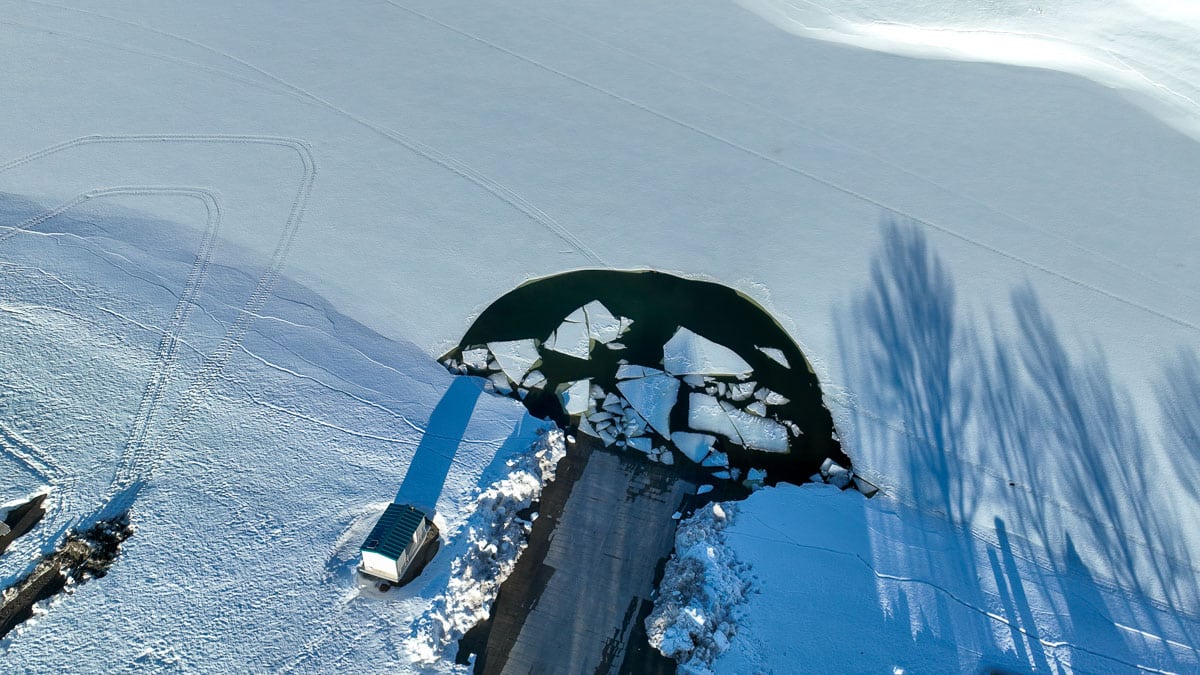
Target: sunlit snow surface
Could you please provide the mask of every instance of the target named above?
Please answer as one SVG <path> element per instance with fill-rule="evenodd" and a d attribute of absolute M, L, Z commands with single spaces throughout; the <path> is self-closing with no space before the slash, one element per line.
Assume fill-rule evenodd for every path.
<path fill-rule="evenodd" d="M 145 449 L 131 460 L 123 450 L 156 355 L 157 331 L 169 317 L 177 289 L 189 272 L 189 231 L 174 224 L 83 212 L 46 221 L 37 233 L 4 240 L 0 312 L 4 437 L 0 484 L 6 493 L 44 484 L 51 489 L 45 521 L 0 557 L 0 577 L 6 584 L 24 573 L 36 551 L 55 544 L 64 527 L 91 518 L 118 471 L 136 471 L 146 483 L 132 502 L 135 531 L 109 575 L 55 600 L 49 612 L 17 628 L 1 645 L 5 662 L 45 667 L 160 668 L 189 664 L 207 669 L 327 669 L 358 660 L 346 653 L 365 648 L 380 662 L 404 668 L 411 655 L 394 648 L 452 577 L 450 562 L 472 545 L 465 533 L 479 489 L 503 492 L 511 458 L 526 451 L 546 424 L 530 418 L 518 402 L 485 394 L 480 380 L 453 377 L 413 345 L 384 339 L 342 315 L 302 286 L 283 280 L 202 400 L 202 408 L 176 440 L 167 435 L 202 364 L 246 297 L 255 260 L 227 247 L 207 274 L 199 311 L 185 329 L 166 393 L 155 403 Z M 400 485 L 400 497 L 434 510 L 444 549 L 417 582 L 384 595 L 360 589 L 354 570 L 360 544 Z M 148 228 L 166 236 L 149 252 L 130 245 Z M 5 197 L 0 212 L 38 213 L 37 207 Z"/>
<path fill-rule="evenodd" d="M 803 35 L 863 47 L 919 56 L 987 61 L 1057 69 L 1075 73 L 1128 90 L 1139 102 L 1194 137 L 1200 138 L 1200 40 L 1196 39 L 1200 18 L 1200 4 L 1186 0 L 1150 0 L 1030 2 L 1022 0 L 936 0 L 928 3 L 909 0 L 820 0 L 798 3 L 787 0 L 738 0 L 784 28 Z"/>
<path fill-rule="evenodd" d="M 474 313 L 527 278 L 585 266 L 650 267 L 714 279 L 740 288 L 776 316 L 809 356 L 854 467 L 903 508 L 865 529 L 857 516 L 815 544 L 792 530 L 824 511 L 793 490 L 766 498 L 762 515 L 784 553 L 740 551 L 764 573 L 760 602 L 726 654 L 759 653 L 767 670 L 858 652 L 831 648 L 842 636 L 899 616 L 879 645 L 928 650 L 931 671 L 973 669 L 987 657 L 1021 670 L 1038 639 L 1082 645 L 1068 657 L 1086 671 L 1099 643 L 1122 661 L 1196 670 L 1198 425 L 1200 230 L 1195 225 L 1200 146 L 1108 88 L 1059 71 L 901 57 L 798 37 L 731 2 L 470 2 L 296 3 L 64 2 L 0 2 L 0 192 L 35 199 L 20 215 L 74 203 L 135 209 L 145 217 L 137 227 L 56 218 L 33 228 L 64 234 L 0 236 L 0 397 L 2 503 L 53 482 L 55 512 L 0 564 L 5 580 L 27 568 L 30 553 L 105 499 L 193 261 L 212 217 L 221 225 L 201 307 L 190 315 L 147 436 L 149 478 L 134 499 L 135 533 L 108 578 L 86 585 L 9 639 L 2 660 L 39 671 L 135 668 L 365 670 L 400 664 L 409 622 L 448 579 L 440 554 L 426 582 L 381 601 L 353 597 L 348 575 L 358 545 L 419 456 L 429 471 L 448 532 L 464 520 L 454 509 L 505 472 L 502 457 L 533 433 L 517 403 L 479 395 L 469 421 L 435 414 L 452 381 L 431 359 L 462 336 Z M 841 26 L 870 26 L 948 54 L 910 26 L 1062 36 L 1086 53 L 1098 44 L 1173 93 L 1195 88 L 1194 7 L 1067 3 L 1030 12 L 1014 5 L 829 3 Z M 995 620 L 963 636 L 964 654 L 942 649 L 946 617 L 923 603 L 986 605 L 994 567 L 986 551 L 928 536 L 909 558 L 982 573 L 948 577 L 965 583 L 921 599 L 822 561 L 826 550 L 870 550 L 875 571 L 930 581 L 919 565 L 877 565 L 876 554 L 949 522 L 999 546 L 1001 529 L 1047 563 L 1016 585 L 997 547 Z M 770 590 L 779 573 L 796 590 L 794 568 L 829 574 L 854 588 L 815 612 L 820 641 L 773 652 L 770 626 L 803 599 Z M 282 278 L 214 377 L 196 379 L 278 250 Z M 1081 574 L 1095 581 L 1099 600 L 1041 603 Z M 421 454 L 422 431 L 434 423 L 468 439 L 450 459 L 435 434 Z M 1047 609 L 1045 633 L 1022 639 L 1025 607 Z M 756 492 L 731 532 L 754 525 L 754 503 L 773 491 Z M 817 30 L 835 25 L 820 8 L 808 15 Z M 1067 59 L 1043 58 L 1038 65 L 1075 71 Z M 195 410 L 184 425 L 172 415 L 182 401 Z M 909 221 L 919 238 L 879 226 Z M 806 35 L 837 39 L 855 32 L 836 28 Z M 805 589 L 837 592 L 817 577 Z"/>

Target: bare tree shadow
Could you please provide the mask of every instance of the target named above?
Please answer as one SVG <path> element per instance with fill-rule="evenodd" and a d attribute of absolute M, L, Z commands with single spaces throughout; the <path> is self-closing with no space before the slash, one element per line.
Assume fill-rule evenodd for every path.
<path fill-rule="evenodd" d="M 1033 670 L 1044 670 L 1061 657 L 1051 641 L 1040 640 L 1042 625 L 1067 636 L 1079 664 L 1132 664 L 1149 652 L 1159 668 L 1195 667 L 1200 661 L 1197 574 L 1185 539 L 1180 504 L 1160 477 L 1173 471 L 1194 501 L 1200 494 L 1200 361 L 1187 352 L 1163 372 L 1159 401 L 1165 423 L 1164 430 L 1146 430 L 1127 391 L 1115 380 L 1100 348 L 1070 350 L 1031 286 L 1018 287 L 1011 293 L 1011 310 L 1017 330 L 1001 333 L 995 314 L 980 322 L 961 318 L 950 273 L 917 228 L 893 221 L 882 223 L 883 245 L 872 261 L 869 286 L 835 317 L 849 388 L 855 394 L 850 444 L 856 464 L 902 474 L 893 490 L 922 510 L 940 513 L 962 527 L 962 541 L 928 547 L 927 560 L 899 559 L 894 551 L 876 551 L 892 568 L 959 575 L 959 600 L 976 607 L 995 606 L 1004 615 L 1010 639 L 998 641 L 991 628 L 946 625 L 948 614 L 933 606 L 915 614 L 936 630 L 949 630 L 983 654 L 1006 654 Z M 1038 614 L 1030 597 L 1060 599 L 1068 615 L 1053 621 Z M 1177 447 L 1170 466 L 1163 466 L 1151 443 L 1164 438 Z M 986 547 L 972 528 L 988 530 Z M 1006 528 L 1006 519 L 1016 524 L 1017 537 Z M 1045 558 L 1041 566 L 1017 562 Z M 1137 656 L 1129 651 L 1135 643 L 1143 645 Z"/>

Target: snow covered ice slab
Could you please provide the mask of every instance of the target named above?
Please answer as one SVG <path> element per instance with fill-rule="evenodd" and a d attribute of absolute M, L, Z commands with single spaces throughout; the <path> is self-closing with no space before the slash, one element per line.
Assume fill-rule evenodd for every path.
<path fill-rule="evenodd" d="M 711 450 L 716 438 L 706 434 L 699 434 L 688 432 L 678 431 L 671 434 L 670 439 L 677 449 L 694 462 L 698 463 L 702 462 Z"/>
<path fill-rule="evenodd" d="M 532 339 L 488 343 L 487 346 L 505 374 L 513 383 L 520 383 L 525 376 L 540 360 L 540 355 L 538 351 L 536 341 Z"/>
<path fill-rule="evenodd" d="M 580 308 L 571 313 L 545 341 L 543 345 L 545 348 L 585 360 L 590 358 L 591 342 L 587 320 L 583 308 Z"/>
<path fill-rule="evenodd" d="M 560 400 L 566 413 L 573 416 L 582 415 L 588 411 L 591 400 L 590 394 L 591 384 L 590 378 L 560 385 Z"/>
<path fill-rule="evenodd" d="M 741 376 L 750 374 L 753 370 L 745 361 L 732 350 L 705 338 L 681 326 L 663 347 L 663 361 L 665 370 L 675 375 Z"/>
<path fill-rule="evenodd" d="M 745 447 L 765 452 L 786 453 L 790 448 L 787 428 L 774 420 L 763 418 L 737 408 L 726 402 L 707 394 L 693 393 L 689 395 L 688 425 L 695 429 L 719 434 Z"/>
<path fill-rule="evenodd" d="M 997 523 L 997 538 L 979 536 L 881 495 L 870 499 L 823 484 L 783 485 L 757 491 L 738 505 L 739 517 L 723 533 L 736 558 L 750 566 L 759 592 L 749 595 L 730 649 L 712 664 L 714 672 L 796 672 L 796 664 L 828 664 L 831 635 L 841 636 L 847 648 L 838 651 L 839 669 L 856 672 L 973 672 L 995 670 L 1015 672 L 1131 672 L 1137 666 L 1174 672 L 1193 672 L 1200 664 L 1195 638 L 1200 634 L 1200 619 L 1176 614 L 1146 597 L 1130 596 L 1091 576 L 1070 543 L 1058 552 L 1037 551 L 1002 523 Z"/>
<path fill-rule="evenodd" d="M 665 437 L 670 437 L 669 423 L 671 410 L 675 405 L 680 384 L 676 378 L 666 374 L 658 374 L 637 378 L 618 381 L 616 385 L 623 396 L 648 424 Z"/>
<path fill-rule="evenodd" d="M 623 333 L 621 319 L 615 316 L 599 301 L 592 301 L 582 308 L 586 316 L 589 334 L 592 339 L 603 344 L 610 343 Z"/>
<path fill-rule="evenodd" d="M 755 346 L 759 351 L 786 368 L 790 368 L 790 365 L 784 353 L 779 349 L 771 347 L 767 347 Z"/>

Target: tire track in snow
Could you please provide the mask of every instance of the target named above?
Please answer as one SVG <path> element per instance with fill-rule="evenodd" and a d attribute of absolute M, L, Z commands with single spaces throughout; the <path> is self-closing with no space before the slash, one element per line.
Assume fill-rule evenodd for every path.
<path fill-rule="evenodd" d="M 90 135 L 66 141 L 0 165 L 0 173 L 79 146 L 110 143 L 275 145 L 295 151 L 301 161 L 302 176 L 278 242 L 263 273 L 214 352 L 204 358 L 202 365 L 153 447 L 147 443 L 148 434 L 177 357 L 180 334 L 195 305 L 209 268 L 220 214 L 219 206 L 212 194 L 198 188 L 106 188 L 85 193 L 0 235 L 0 242 L 92 199 L 115 194 L 181 194 L 201 198 L 209 212 L 209 224 L 170 323 L 163 333 L 152 372 L 139 404 L 131 434 L 125 444 L 108 496 L 86 522 L 113 517 L 129 509 L 140 487 L 160 465 L 167 447 L 179 437 L 234 351 L 239 347 L 247 331 L 269 297 L 293 245 L 315 178 L 316 164 L 307 145 L 293 139 L 272 136 L 180 134 L 159 135 L 135 134 L 131 135 Z"/>
<path fill-rule="evenodd" d="M 1128 306 L 1148 313 L 1194 332 L 1200 333 L 1200 325 L 1125 297 L 959 232 L 952 228 L 921 217 L 778 159 L 688 122 L 532 58 L 391 0 L 383 0 L 389 5 L 502 53 L 647 113 L 653 116 L 747 155 L 871 205 L 883 211 L 908 220 L 986 251 Z"/>
<path fill-rule="evenodd" d="M 209 268 L 221 218 L 220 204 L 211 192 L 202 189 L 152 186 L 124 186 L 91 190 L 61 204 L 0 233 L 0 244 L 15 236 L 96 199 L 115 196 L 179 196 L 199 200 L 206 209 L 206 225 L 201 243 L 170 321 L 163 329 L 150 376 L 139 402 L 129 436 L 122 449 L 109 491 L 120 492 L 122 484 L 138 479 L 149 462 L 153 450 L 146 446 L 146 437 L 176 361 L 181 332 L 189 319 Z M 49 482 L 56 488 L 51 524 L 55 525 L 68 518 L 76 480 L 59 466 L 56 479 Z M 68 479 L 69 485 L 59 485 L 64 479 Z M 45 528 L 49 533 L 58 528 Z"/>
<path fill-rule="evenodd" d="M 33 0 L 32 4 L 36 4 L 100 18 L 179 41 L 240 65 L 267 79 L 288 94 L 317 105 L 355 123 L 399 145 L 488 192 L 554 234 L 596 265 L 608 266 L 598 253 L 562 224 L 518 193 L 474 168 L 465 162 L 385 125 L 370 120 L 284 79 L 246 60 L 188 37 L 98 12 Z M 163 56 L 170 60 L 188 64 L 216 74 L 225 73 L 185 59 Z M 243 78 L 228 74 L 232 78 L 245 82 Z"/>

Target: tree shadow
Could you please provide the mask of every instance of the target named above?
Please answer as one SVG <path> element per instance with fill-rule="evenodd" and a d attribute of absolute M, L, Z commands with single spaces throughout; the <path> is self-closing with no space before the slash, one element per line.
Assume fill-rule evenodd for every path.
<path fill-rule="evenodd" d="M 1035 670 L 1051 669 L 1051 661 L 1115 665 L 1152 661 L 1162 668 L 1194 667 L 1200 662 L 1197 573 L 1181 530 L 1187 508 L 1162 477 L 1173 473 L 1195 506 L 1200 469 L 1200 360 L 1186 352 L 1164 370 L 1157 388 L 1165 429 L 1145 429 L 1129 393 L 1114 378 L 1100 347 L 1070 350 L 1031 286 L 1020 286 L 1010 293 L 1015 330 L 1000 332 L 995 314 L 982 321 L 964 319 L 957 306 L 952 277 L 917 227 L 887 220 L 882 224 L 883 245 L 872 261 L 870 283 L 836 319 L 848 386 L 854 394 L 850 447 L 857 466 L 880 466 L 896 480 L 884 489 L 928 512 L 940 513 L 962 528 L 960 542 L 930 541 L 923 560 L 911 551 L 875 550 L 876 562 L 890 569 L 956 576 L 957 599 L 976 607 L 993 607 L 1005 620 L 971 627 L 949 625 L 950 614 L 932 606 L 912 614 L 929 628 L 950 632 L 982 654 L 1003 655 Z M 1153 444 L 1164 439 L 1175 449 L 1168 467 Z M 1065 617 L 1043 617 L 1046 605 L 1062 607 Z M 1018 537 L 1009 532 L 1005 520 L 1015 523 Z M 1058 637 L 1040 640 L 1043 628 Z"/>

